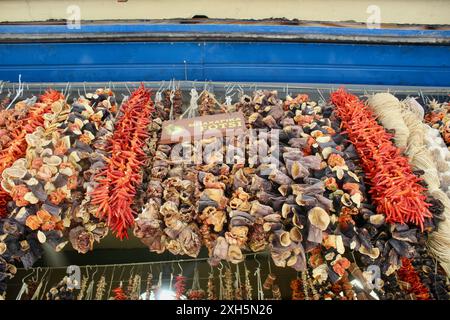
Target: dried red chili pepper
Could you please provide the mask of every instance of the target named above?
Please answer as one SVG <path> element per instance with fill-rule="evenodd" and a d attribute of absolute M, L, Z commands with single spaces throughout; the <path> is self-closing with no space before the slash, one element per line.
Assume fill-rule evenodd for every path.
<path fill-rule="evenodd" d="M 342 88 L 331 95 L 331 100 L 336 107 L 337 116 L 342 120 L 342 125 L 360 157 L 362 166 L 366 174 L 367 182 L 371 187 L 369 192 L 377 208 L 377 212 L 385 214 L 386 222 L 399 223 L 411 223 L 420 226 L 423 231 L 423 225 L 426 218 L 431 218 L 432 214 L 429 210 L 430 204 L 426 203 L 425 188 L 418 183 L 423 180 L 414 174 L 408 160 L 392 142 L 392 135 L 388 134 L 382 126 L 378 124 L 372 112 L 358 97 L 348 93 Z"/>
<path fill-rule="evenodd" d="M 132 209 L 132 205 L 136 192 L 136 185 L 140 182 L 142 174 L 140 168 L 145 161 L 146 155 L 143 149 L 149 134 L 147 128 L 150 122 L 150 114 L 154 111 L 150 91 L 142 86 L 133 92 L 129 100 L 122 106 L 121 115 L 117 121 L 114 133 L 111 139 L 111 156 L 108 160 L 105 169 L 97 175 L 96 180 L 98 184 L 97 188 L 92 192 L 92 204 L 98 206 L 98 217 L 106 220 L 110 228 L 115 232 L 117 237 L 121 239 L 128 236 L 127 229 L 133 226 L 136 213 Z"/>
<path fill-rule="evenodd" d="M 407 293 L 413 293 L 417 300 L 430 300 L 430 294 L 428 288 L 422 283 L 418 274 L 411 263 L 410 259 L 402 258 L 402 266 L 397 272 L 399 279 L 408 283 L 412 286 L 410 288 Z"/>
<path fill-rule="evenodd" d="M 125 293 L 122 287 L 118 287 L 118 288 L 112 290 L 114 294 L 114 300 L 127 300 L 128 298 Z"/>
<path fill-rule="evenodd" d="M 187 278 L 181 275 L 178 275 L 176 278 L 175 286 L 176 292 L 176 300 L 180 300 L 180 299 L 184 294 L 186 290 L 186 285 L 185 283 L 186 279 Z"/>

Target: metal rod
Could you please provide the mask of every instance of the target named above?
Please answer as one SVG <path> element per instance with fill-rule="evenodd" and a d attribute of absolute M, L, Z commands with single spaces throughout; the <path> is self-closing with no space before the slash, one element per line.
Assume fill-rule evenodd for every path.
<path fill-rule="evenodd" d="M 91 267 L 100 267 L 98 268 L 107 267 L 116 267 L 133 266 L 154 265 L 168 263 L 178 263 L 189 262 L 208 261 L 209 257 L 203 258 L 195 258 L 187 259 L 171 260 L 159 261 L 143 262 L 133 263 L 117 264 L 87 265 L 79 266 L 84 268 Z M 36 267 L 42 270 L 55 269 L 65 269 L 69 266 L 64 266 L 60 267 Z M 243 255 L 245 256 L 251 256 L 267 254 L 269 252 L 265 251 L 264 252 L 254 253 L 249 253 Z M 18 271 L 25 271 L 30 269 L 18 268 Z"/>

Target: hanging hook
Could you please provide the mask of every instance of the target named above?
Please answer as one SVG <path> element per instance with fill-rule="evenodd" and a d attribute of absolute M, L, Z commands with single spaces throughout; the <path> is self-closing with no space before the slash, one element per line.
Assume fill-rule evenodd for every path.
<path fill-rule="evenodd" d="M 21 81 L 21 74 L 19 74 L 19 86 L 17 90 L 16 95 L 11 101 L 9 105 L 6 108 L 7 111 L 14 103 L 23 93 L 24 84 Z M 14 83 L 13 86 L 14 88 Z"/>
<path fill-rule="evenodd" d="M 42 282 L 49 271 L 50 269 L 51 268 L 46 268 L 44 273 L 42 277 Z"/>
<path fill-rule="evenodd" d="M 267 258 L 268 266 L 269 273 L 272 273 L 270 259 L 270 255 L 268 255 L 268 260 Z"/>
<path fill-rule="evenodd" d="M 113 269 L 112 271 L 111 278 L 107 294 L 109 295 L 110 291 L 111 293 L 112 286 L 114 279 L 114 277 L 116 265 L 113 265 Z"/>
<path fill-rule="evenodd" d="M 160 85 L 159 90 L 158 88 L 157 93 L 161 92 L 163 89 L 165 82 L 165 80 L 163 80 Z"/>
<path fill-rule="evenodd" d="M 42 271 L 42 267 L 37 267 L 36 272 L 36 280 L 34 281 L 39 281 L 39 272 Z"/>
<path fill-rule="evenodd" d="M 257 256 L 258 255 L 254 254 L 254 259 L 257 263 L 258 264 L 258 268 L 262 267 L 261 266 L 261 264 L 257 258 Z"/>
<path fill-rule="evenodd" d="M 131 278 L 135 267 L 134 265 L 133 265 L 130 271 L 129 275 Z"/>
<path fill-rule="evenodd" d="M 178 261 L 178 265 L 180 269 L 180 274 L 178 275 L 183 275 L 183 268 L 181 266 L 180 261 Z"/>
<path fill-rule="evenodd" d="M 95 267 L 96 267 L 95 271 L 92 276 L 92 279 L 94 279 L 94 278 L 97 273 L 99 268 L 97 264 Z"/>
<path fill-rule="evenodd" d="M 26 279 L 30 277 L 34 274 L 35 270 L 33 269 L 30 271 L 32 272 L 27 275 L 22 279 L 22 283 L 24 283 Z"/>
<path fill-rule="evenodd" d="M 102 277 L 103 276 L 105 276 L 107 268 L 106 265 L 103 269 Z"/>

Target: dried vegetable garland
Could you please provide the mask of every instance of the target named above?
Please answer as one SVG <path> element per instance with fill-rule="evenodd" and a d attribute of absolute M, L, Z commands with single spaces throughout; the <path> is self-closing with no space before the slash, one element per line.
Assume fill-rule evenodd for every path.
<path fill-rule="evenodd" d="M 184 295 L 186 291 L 186 277 L 185 277 L 181 274 L 176 277 L 175 288 L 175 296 L 176 300 L 180 300 L 183 295 L 184 297 Z"/>
<path fill-rule="evenodd" d="M 47 198 L 52 191 L 46 192 L 44 188 L 35 188 L 44 173 L 48 179 L 54 170 L 43 164 L 33 168 L 32 164 L 36 154 L 46 153 L 49 160 L 49 144 L 52 138 L 57 139 L 58 133 L 58 125 L 66 119 L 68 107 L 60 93 L 49 90 L 41 97 L 41 101 L 31 107 L 27 119 L 10 148 L 1 150 L 5 161 L 13 161 L 11 167 L 5 169 L 2 174 L 2 190 L 11 196 L 9 217 L 0 220 L 0 245 L 2 260 L 11 263 L 18 260 L 27 268 L 31 267 L 42 255 L 41 243 L 46 242 L 58 250 L 64 246 L 61 230 L 61 217 L 53 216 L 46 211 L 39 210 L 42 203 L 35 193 L 39 193 L 42 199 Z M 28 219 L 35 219 L 38 227 L 34 229 L 29 228 L 26 223 Z"/>
<path fill-rule="evenodd" d="M 398 272 L 399 278 L 403 281 L 407 282 L 410 286 L 408 293 L 414 294 L 414 299 L 421 300 L 430 300 L 430 295 L 428 289 L 422 284 L 420 278 L 412 265 L 410 260 L 403 258 L 402 261 L 402 266 Z"/>
<path fill-rule="evenodd" d="M 44 115 L 52 112 L 52 104 L 64 98 L 59 92 L 50 89 L 40 96 L 39 102 L 35 103 L 32 107 L 27 108 L 27 113 L 25 117 L 17 118 L 17 121 L 13 122 L 4 119 L 0 120 L 6 127 L 4 130 L 5 135 L 2 139 L 3 142 L 0 151 L 0 174 L 2 174 L 6 168 L 10 167 L 14 162 L 25 155 L 27 147 L 27 143 L 25 138 L 27 134 L 33 133 L 33 131 L 44 123 Z M 11 197 L 8 193 L 8 183 L 7 179 L 3 177 L 0 189 L 0 217 L 3 217 L 7 215 L 6 206 Z M 21 110 L 24 104 L 19 101 L 17 109 Z M 2 112 L 2 117 L 8 111 L 4 110 Z M 16 105 L 14 109 L 16 111 Z"/>
<path fill-rule="evenodd" d="M 136 185 L 140 180 L 140 166 L 145 158 L 145 154 L 143 150 L 148 135 L 147 128 L 150 121 L 149 117 L 153 109 L 153 104 L 150 97 L 150 92 L 142 86 L 131 94 L 131 97 L 125 103 L 120 110 L 121 114 L 117 121 L 113 135 L 111 139 L 111 156 L 108 160 L 107 168 L 97 175 L 97 180 L 98 184 L 96 188 L 92 193 L 92 204 L 98 205 L 98 217 L 106 220 L 108 225 L 116 234 L 118 238 L 122 239 L 128 236 L 127 229 L 133 226 L 136 213 L 131 208 L 136 191 Z"/>
<path fill-rule="evenodd" d="M 108 229 L 105 223 L 99 220 L 96 215 L 97 208 L 91 202 L 91 193 L 96 186 L 95 176 L 105 167 L 108 154 L 108 149 L 110 145 L 109 140 L 112 136 L 114 117 L 117 110 L 115 99 L 111 89 L 99 89 L 93 94 L 87 94 L 86 97 L 80 97 L 77 101 L 73 103 L 72 108 L 81 111 L 77 118 L 84 121 L 82 129 L 84 133 L 78 139 L 78 144 L 84 148 L 83 152 L 79 152 L 78 155 L 82 167 L 78 179 L 78 186 L 73 197 L 73 204 L 71 210 L 71 215 L 66 217 L 64 221 L 65 225 L 70 228 L 69 239 L 74 249 L 81 253 L 85 253 L 93 249 L 94 242 L 99 242 L 102 238 L 106 236 Z"/>
<path fill-rule="evenodd" d="M 430 205 L 425 202 L 426 196 L 422 193 L 426 190 L 418 183 L 422 180 L 414 175 L 406 157 L 402 156 L 399 151 L 390 140 L 392 136 L 385 131 L 376 121 L 372 113 L 362 101 L 341 89 L 331 95 L 331 99 L 336 107 L 337 114 L 343 122 L 344 127 L 361 158 L 363 167 L 366 173 L 366 178 L 371 187 L 370 192 L 373 200 L 377 206 L 377 211 L 386 215 L 386 222 L 407 223 L 412 223 L 419 226 L 423 229 L 425 220 L 433 216 L 428 209 Z"/>
<path fill-rule="evenodd" d="M 401 102 L 395 97 L 388 93 L 378 93 L 368 98 L 368 105 L 374 112 L 378 119 L 385 128 L 390 129 L 395 128 L 396 145 L 405 147 L 404 153 L 407 155 L 414 169 L 419 171 L 427 187 L 428 202 L 434 204 L 430 209 L 433 214 L 433 221 L 427 221 L 428 229 L 433 230 L 430 236 L 428 240 L 428 244 L 430 251 L 441 263 L 445 270 L 449 270 L 450 254 L 448 248 L 450 244 L 450 200 L 441 187 L 439 176 L 438 166 L 444 166 L 434 161 L 431 150 L 427 148 L 425 141 L 426 135 L 426 131 L 432 128 L 422 123 L 424 110 L 414 99 L 410 98 Z M 432 226 L 439 223 L 438 227 L 434 231 Z M 402 144 L 398 144 L 398 137 L 401 137 Z"/>

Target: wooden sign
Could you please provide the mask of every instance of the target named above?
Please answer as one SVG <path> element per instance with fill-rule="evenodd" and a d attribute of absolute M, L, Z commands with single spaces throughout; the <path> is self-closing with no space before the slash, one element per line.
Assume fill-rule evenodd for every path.
<path fill-rule="evenodd" d="M 245 120 L 244 116 L 242 112 L 236 112 L 232 113 L 225 113 L 198 117 L 186 119 L 164 121 L 162 125 L 162 130 L 160 142 L 162 144 L 171 144 L 178 143 L 182 141 L 189 141 L 216 136 L 225 138 L 242 134 L 246 131 Z"/>

